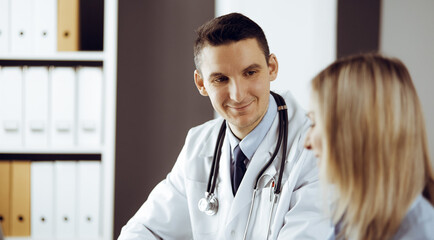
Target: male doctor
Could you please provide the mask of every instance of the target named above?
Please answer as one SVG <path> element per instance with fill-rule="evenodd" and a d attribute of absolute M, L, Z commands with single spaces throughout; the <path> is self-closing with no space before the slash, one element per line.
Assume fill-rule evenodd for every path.
<path fill-rule="evenodd" d="M 289 93 L 283 95 L 288 109 L 288 142 L 287 161 L 284 169 L 280 169 L 281 151 L 262 175 L 251 212 L 253 190 L 257 176 L 273 153 L 278 138 L 279 120 L 276 102 L 270 93 L 270 82 L 276 79 L 278 71 L 278 63 L 275 55 L 269 53 L 268 43 L 262 30 L 257 24 L 245 16 L 237 13 L 233 13 L 213 19 L 198 28 L 194 49 L 194 58 L 196 66 L 194 73 L 194 81 L 201 95 L 208 96 L 214 108 L 223 118 L 212 120 L 189 130 L 185 144 L 172 170 L 163 181 L 156 186 L 144 204 L 122 229 L 119 240 L 132 239 L 244 239 L 324 239 L 332 229 L 329 219 L 322 215 L 316 160 L 311 153 L 303 148 L 303 141 L 309 122 L 304 112 L 296 103 Z M 216 187 L 214 193 L 219 204 L 217 212 L 213 215 L 208 215 L 198 209 L 198 202 L 205 194 L 218 134 L 224 118 L 227 126 L 223 143 Z M 280 195 L 273 208 L 273 193 L 280 171 L 284 171 Z"/>

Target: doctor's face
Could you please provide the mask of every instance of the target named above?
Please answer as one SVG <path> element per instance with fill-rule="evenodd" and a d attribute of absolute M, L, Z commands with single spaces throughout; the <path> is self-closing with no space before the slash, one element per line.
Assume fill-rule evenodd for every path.
<path fill-rule="evenodd" d="M 311 99 L 310 104 L 310 110 L 307 115 L 311 121 L 311 125 L 306 135 L 305 142 L 304 146 L 306 149 L 313 150 L 316 157 L 321 160 L 322 154 L 322 138 L 323 134 L 320 125 L 323 124 L 319 121 L 318 116 L 319 112 L 318 109 L 318 105 L 315 100 L 316 99 Z"/>
<path fill-rule="evenodd" d="M 270 87 L 270 82 L 276 78 L 278 69 L 278 65 L 276 57 L 272 53 L 269 57 L 269 61 L 268 66 L 263 53 L 255 39 L 246 39 L 240 41 L 228 43 L 228 44 L 217 46 L 206 45 L 202 50 L 200 56 L 200 72 L 196 69 L 194 76 L 196 85 L 201 95 L 209 97 L 214 108 L 221 116 L 227 120 L 232 131 L 238 138 L 242 139 L 252 130 L 257 126 L 266 112 L 268 107 Z"/>

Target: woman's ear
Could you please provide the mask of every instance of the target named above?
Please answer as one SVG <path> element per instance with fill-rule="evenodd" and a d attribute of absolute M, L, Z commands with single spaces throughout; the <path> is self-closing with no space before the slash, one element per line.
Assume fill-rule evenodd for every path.
<path fill-rule="evenodd" d="M 208 96 L 208 94 L 204 85 L 204 81 L 201 75 L 198 70 L 195 70 L 194 73 L 194 78 L 195 84 L 198 89 L 199 93 L 203 96 Z"/>

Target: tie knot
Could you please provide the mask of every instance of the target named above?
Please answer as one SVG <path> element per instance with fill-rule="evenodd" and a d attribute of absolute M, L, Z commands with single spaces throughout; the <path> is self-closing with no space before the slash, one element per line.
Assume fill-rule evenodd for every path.
<path fill-rule="evenodd" d="M 238 166 L 244 166 L 245 164 L 244 162 L 247 157 L 244 154 L 241 149 L 239 145 L 234 149 L 234 157 L 235 165 Z"/>

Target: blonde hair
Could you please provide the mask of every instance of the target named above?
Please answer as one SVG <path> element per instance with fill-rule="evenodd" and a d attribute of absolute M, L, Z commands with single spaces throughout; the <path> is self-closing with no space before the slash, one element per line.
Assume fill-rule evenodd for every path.
<path fill-rule="evenodd" d="M 408 71 L 401 61 L 374 54 L 363 54 L 336 61 L 317 75 L 312 82 L 312 93 L 318 107 L 317 121 L 323 123 L 318 126 L 323 133 L 322 145 L 324 159 L 320 162 L 321 176 L 337 190 L 338 197 L 333 210 L 333 219 L 335 223 L 340 222 L 341 226 L 340 237 L 347 239 L 390 239 L 398 229 L 401 222 L 415 198 L 423 191 L 425 197 L 434 205 L 434 175 L 429 156 L 424 120 L 420 102 Z"/>

